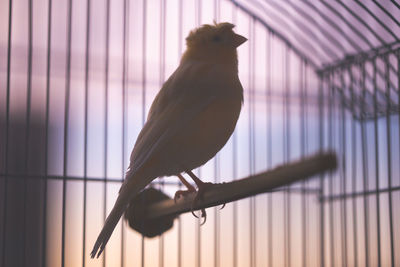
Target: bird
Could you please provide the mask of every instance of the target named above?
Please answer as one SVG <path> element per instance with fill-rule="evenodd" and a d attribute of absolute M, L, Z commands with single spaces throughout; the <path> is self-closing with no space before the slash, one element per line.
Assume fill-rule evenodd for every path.
<path fill-rule="evenodd" d="M 107 218 L 90 254 L 92 258 L 100 256 L 120 219 L 132 199 L 156 178 L 166 176 L 177 176 L 189 189 L 185 191 L 178 191 L 174 198 L 178 198 L 188 192 L 196 191 L 184 178 L 181 173 L 187 173 L 194 181 L 198 188 L 196 199 L 199 199 L 211 184 L 202 182 L 197 176 L 193 174 L 192 170 L 203 165 L 217 154 L 227 142 L 235 129 L 243 103 L 243 89 L 238 76 L 238 63 L 237 48 L 248 39 L 232 31 L 236 26 L 228 22 L 217 23 L 213 24 L 204 24 L 190 32 L 186 39 L 186 49 L 182 56 L 178 67 L 164 83 L 152 103 L 145 123 L 137 138 L 130 157 L 130 163 L 114 206 Z"/>

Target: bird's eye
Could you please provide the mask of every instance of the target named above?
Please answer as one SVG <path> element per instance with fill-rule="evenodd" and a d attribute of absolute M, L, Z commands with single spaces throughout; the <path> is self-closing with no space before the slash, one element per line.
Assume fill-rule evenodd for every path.
<path fill-rule="evenodd" d="M 213 38 L 213 41 L 216 42 L 220 42 L 221 41 L 221 37 L 219 35 L 215 35 Z"/>

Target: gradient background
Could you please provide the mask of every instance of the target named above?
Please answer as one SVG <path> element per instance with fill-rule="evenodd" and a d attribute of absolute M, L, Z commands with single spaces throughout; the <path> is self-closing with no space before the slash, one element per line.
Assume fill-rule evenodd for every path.
<path fill-rule="evenodd" d="M 355 52 L 347 41 L 338 39 L 343 49 L 336 58 L 323 57 L 325 50 L 316 44 L 316 51 L 305 42 L 324 37 L 319 32 L 304 41 L 286 31 L 285 27 L 302 27 L 292 22 L 299 15 L 289 9 L 281 24 L 273 15 L 260 17 L 273 11 L 274 1 L 237 1 L 241 7 L 253 8 L 251 15 L 230 1 L 121 1 L 74 1 L 53 0 L 19 1 L 12 1 L 11 52 L 9 52 L 9 2 L 2 0 L 0 4 L 0 52 L 1 190 L 8 193 L 1 197 L 2 259 L 6 265 L 53 266 L 268 266 L 319 266 L 322 260 L 326 266 L 377 266 L 379 254 L 382 266 L 400 265 L 400 256 L 390 254 L 400 249 L 400 211 L 396 208 L 400 200 L 399 114 L 359 122 L 345 106 L 338 91 L 354 86 L 355 91 L 362 90 L 359 83 L 352 83 L 348 72 L 331 73 L 327 79 L 319 80 L 314 64 L 320 67 Z M 204 181 L 220 182 L 248 176 L 322 150 L 335 150 L 341 165 L 336 173 L 317 177 L 274 192 L 227 204 L 224 209 L 208 208 L 208 222 L 200 228 L 198 220 L 190 214 L 183 215 L 175 221 L 174 228 L 160 237 L 147 240 L 120 221 L 108 244 L 105 255 L 96 260 L 89 259 L 89 253 L 106 216 L 113 205 L 136 138 L 144 122 L 151 103 L 165 79 L 174 71 L 185 48 L 185 38 L 192 28 L 213 21 L 230 21 L 238 26 L 234 30 L 249 39 L 238 51 L 240 79 L 245 89 L 244 106 L 234 135 L 216 157 L 196 171 Z M 179 186 L 175 176 L 155 180 L 154 185 L 172 196 Z M 393 52 L 388 59 L 396 68 L 387 75 L 394 85 L 398 84 L 398 58 Z M 276 32 L 282 32 L 289 40 L 293 40 L 302 53 L 288 45 Z M 356 64 L 351 66 L 355 79 L 362 79 L 361 68 Z M 398 107 L 399 88 L 393 87 L 393 107 Z M 378 69 L 384 71 L 386 62 L 379 57 L 376 62 Z M 399 27 L 388 18 L 388 25 L 399 35 Z M 370 75 L 374 73 L 372 62 L 363 64 Z M 346 198 L 331 200 L 323 197 L 347 194 Z M 385 88 L 387 80 L 378 78 L 377 87 Z M 374 91 L 373 83 L 366 82 L 366 90 Z M 25 177 L 20 184 L 13 183 L 17 176 Z M 314 19 L 324 27 L 324 17 Z M 373 46 L 380 46 L 376 39 L 370 38 Z M 393 15 L 399 17 L 399 10 L 393 9 Z M 390 37 L 382 34 L 385 41 L 390 42 Z M 310 60 L 301 57 L 301 53 L 308 55 Z M 348 4 L 357 12 L 356 4 Z M 361 49 L 369 49 L 360 42 Z M 362 194 L 367 191 L 380 193 Z"/>

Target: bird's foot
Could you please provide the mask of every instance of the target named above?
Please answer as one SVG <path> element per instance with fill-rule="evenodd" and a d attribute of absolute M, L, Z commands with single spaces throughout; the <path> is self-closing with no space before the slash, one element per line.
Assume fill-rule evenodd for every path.
<path fill-rule="evenodd" d="M 193 186 L 188 182 L 186 180 L 181 174 L 177 174 L 177 176 L 182 183 L 186 186 L 187 190 L 179 190 L 175 193 L 174 198 L 175 204 L 180 197 L 185 197 L 185 196 L 197 191 L 196 190 L 194 186 Z"/>
<path fill-rule="evenodd" d="M 196 192 L 195 188 L 190 188 L 187 190 L 180 190 L 176 191 L 175 196 L 174 194 L 174 198 L 175 204 L 179 198 L 184 197 L 194 192 Z"/>
<path fill-rule="evenodd" d="M 215 184 L 208 182 L 205 183 L 203 182 L 199 183 L 197 183 L 198 189 L 195 197 L 192 203 L 191 211 L 193 215 L 197 218 L 199 218 L 194 212 L 194 208 L 197 204 L 199 200 L 202 200 L 205 192 L 211 187 L 215 186 Z M 204 221 L 199 225 L 203 225 L 206 222 L 207 216 L 205 209 L 201 209 L 201 218 L 204 218 Z"/>

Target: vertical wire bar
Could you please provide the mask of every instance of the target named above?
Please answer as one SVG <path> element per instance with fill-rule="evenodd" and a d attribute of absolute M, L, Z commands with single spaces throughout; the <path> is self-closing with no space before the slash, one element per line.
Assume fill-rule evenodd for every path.
<path fill-rule="evenodd" d="M 44 150 L 45 154 L 44 171 L 45 178 L 44 185 L 43 213 L 42 243 L 42 267 L 46 267 L 46 248 L 47 240 L 46 242 L 47 236 L 47 189 L 48 183 L 47 185 L 48 173 L 48 153 L 49 139 L 48 141 L 49 135 L 49 118 L 50 96 L 50 80 L 51 58 L 51 29 L 52 7 L 52 0 L 48 0 L 48 17 L 47 40 L 47 56 L 46 79 L 46 98 L 45 131 L 45 146 Z"/>
<path fill-rule="evenodd" d="M 252 39 L 253 41 L 251 46 L 250 44 L 251 50 L 251 55 L 250 53 L 252 63 L 251 70 L 252 98 L 252 153 L 252 157 L 251 174 L 255 174 L 256 164 L 256 131 L 255 127 L 256 121 L 256 93 L 255 74 L 256 70 L 255 65 L 256 30 L 255 25 L 256 21 L 253 16 L 251 21 L 252 29 Z M 257 224 L 256 217 L 256 207 L 257 205 L 256 198 L 255 195 L 252 199 L 252 214 L 253 212 L 252 221 L 253 219 L 252 232 L 253 236 L 252 239 L 252 243 L 253 251 L 252 249 L 253 266 L 257 265 L 256 261 L 257 257 L 257 249 L 256 243 L 257 245 L 256 228 Z"/>
<path fill-rule="evenodd" d="M 390 239 L 391 261 L 391 266 L 393 267 L 395 266 L 394 245 L 393 216 L 393 211 L 392 188 L 392 164 L 391 159 L 392 161 L 391 148 L 391 134 L 390 111 L 391 105 L 390 92 L 389 61 L 388 55 L 384 55 L 385 65 L 385 79 L 386 87 L 387 107 L 386 114 L 387 148 L 387 168 L 388 176 L 389 208 L 389 221 Z"/>
<path fill-rule="evenodd" d="M 398 102 L 398 113 L 399 133 L 399 137 L 398 137 L 400 140 L 400 49 L 398 49 L 397 52 L 397 78 L 398 84 L 397 88 Z M 399 152 L 400 150 L 400 145 L 399 147 Z M 393 246 L 392 247 L 393 249 Z"/>
<path fill-rule="evenodd" d="M 166 6 L 166 0 L 162 0 L 160 3 L 161 6 L 160 11 L 160 19 L 161 23 L 160 28 L 160 59 L 159 57 L 160 65 L 160 73 L 159 80 L 160 88 L 161 88 L 165 78 L 165 54 L 166 38 L 165 34 L 166 14 L 166 10 L 165 4 Z M 159 266 L 162 267 L 164 266 L 164 235 L 159 236 Z M 164 189 L 164 178 L 161 178 L 160 188 Z"/>
<path fill-rule="evenodd" d="M 282 72 L 284 75 L 283 89 L 282 106 L 282 113 L 283 121 L 282 125 L 283 137 L 283 155 L 284 161 L 286 164 L 287 156 L 287 112 L 287 95 L 288 65 L 288 61 L 287 59 L 288 55 L 287 51 L 287 47 L 285 45 L 285 50 L 283 55 L 284 59 L 282 61 L 282 68 L 283 68 Z M 283 192 L 284 202 L 283 204 L 284 208 L 283 213 L 284 211 L 284 267 L 288 267 L 288 233 L 287 228 L 288 230 L 287 203 L 287 198 L 288 190 L 286 185 Z"/>
<path fill-rule="evenodd" d="M 199 220 L 197 220 L 196 227 L 196 236 L 197 238 L 195 242 L 196 244 L 196 266 L 199 267 L 201 266 L 201 241 L 202 243 L 201 234 L 201 221 Z M 197 173 L 198 177 L 201 177 L 201 168 L 200 166 L 197 170 Z M 199 213 L 197 215 L 199 218 Z"/>
<path fill-rule="evenodd" d="M 249 54 L 248 61 L 249 59 L 248 85 L 249 86 L 248 93 L 248 131 L 249 131 L 248 135 L 248 139 L 249 159 L 248 157 L 249 163 L 249 170 L 251 173 L 252 157 L 252 130 L 251 126 L 252 122 L 252 90 L 253 90 L 251 82 L 252 63 L 251 60 L 252 60 L 251 53 L 251 45 L 249 45 Z M 249 230 L 250 234 L 249 241 L 250 253 L 249 257 L 250 263 L 249 261 L 249 266 L 253 266 L 253 256 L 252 258 L 253 250 L 253 231 L 252 227 L 253 221 L 253 207 L 252 202 L 253 198 L 249 198 L 249 208 L 250 216 Z M 252 40 L 252 34 L 251 23 L 249 23 L 249 39 Z"/>
<path fill-rule="evenodd" d="M 377 77 L 377 73 L 376 58 L 372 59 L 373 67 L 373 85 L 374 89 L 373 93 L 374 109 L 374 146 L 375 152 L 374 150 L 375 158 L 375 184 L 376 190 L 375 192 L 376 202 L 377 236 L 378 261 L 378 266 L 381 266 L 381 239 L 380 230 L 381 226 L 380 219 L 380 195 L 379 190 L 380 186 L 379 177 L 379 142 L 378 121 L 378 117 L 377 110 L 378 112 L 377 91 L 377 83 L 376 79 Z"/>
<path fill-rule="evenodd" d="M 308 108 L 309 102 L 309 94 L 308 96 L 309 88 L 309 66 L 306 60 L 304 63 L 304 103 L 305 107 L 304 108 L 305 115 L 304 120 L 305 128 L 304 143 L 305 141 L 304 148 L 304 155 L 308 154 L 309 150 L 309 143 L 308 139 L 309 133 L 309 112 Z M 305 262 L 307 266 L 309 255 L 309 234 L 307 230 L 308 230 L 309 221 L 309 214 L 311 209 L 309 207 L 309 198 L 308 196 L 305 200 L 305 215 L 306 213 L 305 220 L 305 252 L 306 258 Z M 307 189 L 309 188 L 309 184 L 308 180 L 305 180 L 305 188 Z"/>
<path fill-rule="evenodd" d="M 178 60 L 180 59 L 182 52 L 182 41 L 183 37 L 182 30 L 183 13 L 182 10 L 183 0 L 179 0 L 178 7 Z M 181 267 L 182 265 L 181 257 L 182 253 L 182 221 L 181 216 L 178 216 L 178 238 L 177 243 L 178 241 L 177 248 L 178 246 L 177 253 L 178 253 L 177 258 L 178 267 Z M 179 182 L 179 190 L 181 187 L 182 182 Z"/>
<path fill-rule="evenodd" d="M 30 131 L 31 103 L 32 83 L 31 85 L 32 77 L 32 26 L 33 22 L 32 13 L 32 0 L 28 0 L 28 51 L 27 86 L 26 112 L 26 126 L 25 131 L 26 129 L 25 140 L 25 158 L 24 167 L 25 175 L 29 174 L 28 166 L 29 156 L 29 143 Z M 25 176 L 24 183 L 23 210 L 23 228 L 24 226 L 23 233 L 24 231 L 22 248 L 24 252 L 24 256 L 23 260 L 25 265 L 27 257 L 26 258 L 27 252 L 27 232 L 26 228 L 27 224 L 26 219 L 27 205 L 26 200 L 27 202 L 28 186 L 28 180 Z"/>
<path fill-rule="evenodd" d="M 238 253 L 238 249 L 237 242 L 238 244 L 237 231 L 238 227 L 237 220 L 237 213 L 238 208 L 237 201 L 233 202 L 233 213 L 232 217 L 233 225 L 233 240 L 232 244 L 233 258 L 233 267 L 237 267 L 238 264 L 237 259 Z M 237 177 L 237 163 L 238 165 L 237 156 L 238 156 L 237 147 L 238 140 L 237 139 L 237 130 L 235 130 L 232 137 L 233 139 L 232 164 L 233 162 L 233 179 L 235 180 Z M 232 9 L 232 21 L 235 25 L 237 21 L 237 5 L 233 5 L 235 6 Z"/>
<path fill-rule="evenodd" d="M 329 73 L 327 78 L 328 88 L 328 115 L 327 113 L 328 119 L 328 145 L 329 149 L 333 149 L 332 136 L 333 127 L 332 116 L 332 111 L 333 107 L 332 106 L 333 98 L 332 91 L 333 83 L 332 79 L 333 74 Z M 330 256 L 331 266 L 335 266 L 335 246 L 334 223 L 334 216 L 333 203 L 331 200 L 329 203 L 329 221 L 330 243 Z M 334 178 L 331 172 L 328 175 L 329 190 L 329 195 L 333 196 L 333 180 Z"/>
<path fill-rule="evenodd" d="M 200 267 L 201 265 L 201 234 L 202 232 L 200 226 L 201 228 L 201 225 L 200 220 L 197 220 L 197 237 L 198 235 L 197 244 L 197 252 L 196 250 L 197 258 L 197 266 Z M 200 26 L 201 20 L 202 11 L 201 6 L 201 0 L 197 0 L 196 2 L 195 9 L 195 20 L 196 26 Z M 201 171 L 200 167 L 198 170 L 199 176 L 201 172 Z"/>
<path fill-rule="evenodd" d="M 267 41 L 267 60 L 268 64 L 267 75 L 267 115 L 266 113 L 267 123 L 267 165 L 268 169 L 272 167 L 272 121 L 271 117 L 272 109 L 272 102 L 271 98 L 272 94 L 271 75 L 272 60 L 271 55 L 271 43 L 272 33 L 268 30 Z M 268 200 L 267 204 L 268 208 L 268 252 L 269 258 L 268 266 L 273 266 L 273 257 L 272 223 L 272 193 L 268 193 Z"/>
<path fill-rule="evenodd" d="M 233 248 L 233 267 L 237 267 L 237 252 L 238 254 L 237 245 L 237 202 L 233 202 L 233 240 L 232 244 Z M 237 175 L 237 154 L 238 156 L 237 149 L 237 136 L 236 132 L 234 132 L 233 137 L 233 151 L 232 155 L 233 159 L 232 158 L 233 166 L 233 178 L 236 179 Z"/>
<path fill-rule="evenodd" d="M 142 19 L 142 127 L 145 123 L 146 115 L 145 116 L 146 110 L 146 104 L 147 78 L 147 74 L 146 70 L 147 66 L 146 58 L 147 48 L 147 41 L 146 43 L 147 34 L 146 30 L 147 26 L 147 1 L 143 0 Z M 145 238 L 143 234 L 141 236 L 141 247 L 142 251 L 141 258 L 141 266 L 144 267 L 145 265 Z M 140 198 L 143 204 L 145 200 L 144 197 Z M 142 228 L 144 225 L 143 223 Z"/>
<path fill-rule="evenodd" d="M 201 4 L 202 0 L 196 0 L 195 11 L 195 22 L 196 26 L 200 26 L 201 20 L 202 11 L 201 8 Z"/>
<path fill-rule="evenodd" d="M 355 123 L 353 114 L 352 113 L 351 124 L 351 135 L 352 153 L 351 158 L 352 156 L 352 192 L 355 193 L 356 191 L 356 183 L 357 171 L 356 164 L 357 166 L 356 157 L 356 151 L 357 147 L 356 138 Z M 355 195 L 352 198 L 353 222 L 353 233 L 354 255 L 354 266 L 358 266 L 358 246 L 357 229 L 358 231 L 357 222 L 357 205 Z M 355 112 L 354 109 L 354 97 L 355 99 L 353 88 L 354 83 L 354 79 L 351 66 L 349 65 L 348 70 L 350 78 L 350 86 L 349 86 L 351 97 L 351 101 L 350 106 L 351 112 Z"/>
<path fill-rule="evenodd" d="M 366 92 L 365 81 L 366 76 L 365 69 L 365 63 L 362 63 L 360 71 L 361 71 L 360 83 L 362 92 L 361 116 L 361 122 L 360 120 L 361 128 L 362 155 L 363 169 L 363 188 L 364 192 L 368 192 L 368 161 L 367 154 L 368 156 L 367 143 L 367 135 L 366 131 L 365 126 L 366 121 L 364 120 L 365 106 L 365 96 Z M 363 196 L 364 208 L 364 224 L 365 246 L 365 266 L 369 266 L 369 216 L 368 199 L 366 195 Z"/>
<path fill-rule="evenodd" d="M 129 3 L 128 5 L 129 0 L 124 0 L 123 5 L 123 26 L 122 33 L 123 31 L 122 65 L 122 118 L 122 156 L 122 176 L 121 182 L 123 182 L 125 169 L 125 143 L 126 131 L 125 133 L 126 127 L 126 93 L 127 73 L 128 73 L 126 61 L 127 59 L 127 55 L 128 39 L 127 35 L 128 29 L 128 23 Z"/>
<path fill-rule="evenodd" d="M 319 120 L 319 127 L 318 131 L 319 131 L 318 135 L 319 141 L 319 149 L 322 150 L 324 142 L 323 137 L 323 76 L 319 74 L 318 81 L 319 85 L 318 86 L 318 102 L 319 116 L 318 114 Z M 320 201 L 320 266 L 325 266 L 325 242 L 324 233 L 325 229 L 324 224 L 325 217 L 324 208 L 324 202 Z M 319 191 L 320 200 L 322 200 L 322 199 L 324 195 L 324 175 L 320 175 L 320 193 Z"/>
<path fill-rule="evenodd" d="M 3 209 L 4 216 L 3 230 L 2 253 L 2 265 L 5 266 L 6 262 L 6 241 L 7 219 L 7 207 L 8 193 L 7 189 L 8 185 L 8 166 L 9 134 L 9 128 L 10 106 L 10 89 L 11 67 L 11 53 L 12 45 L 11 47 L 12 29 L 12 0 L 9 0 L 9 12 L 8 27 L 7 62 L 7 69 L 6 102 L 6 127 L 5 132 L 6 130 L 5 137 L 5 169 L 4 194 L 3 192 L 4 199 L 3 204 L 4 202 Z"/>
<path fill-rule="evenodd" d="M 287 132 L 286 137 L 287 138 L 286 142 L 287 146 L 286 147 L 287 151 L 286 154 L 286 162 L 289 162 L 291 155 L 291 144 L 290 140 L 291 126 L 291 111 L 290 107 L 291 103 L 290 98 L 291 90 L 290 86 L 291 74 L 290 65 L 291 67 L 290 54 L 290 48 L 286 46 L 286 59 L 287 63 L 286 65 L 287 71 L 286 80 L 287 84 L 286 89 L 287 90 L 286 97 L 286 114 L 287 118 L 286 121 L 287 125 L 286 128 Z M 292 241 L 291 234 L 292 234 L 291 227 L 291 185 L 288 185 L 287 190 L 287 219 L 288 219 L 287 223 L 288 243 L 287 242 L 288 247 L 287 252 L 288 250 L 288 267 L 292 266 L 291 265 L 291 258 L 292 252 L 291 239 Z"/>
<path fill-rule="evenodd" d="M 201 229 L 201 224 L 200 220 L 197 220 L 196 223 L 196 238 L 197 238 L 195 242 L 196 244 L 196 266 L 199 267 L 201 266 Z M 200 166 L 197 170 L 197 173 L 198 177 L 201 177 L 201 170 Z"/>
<path fill-rule="evenodd" d="M 249 130 L 248 136 L 248 140 L 249 158 L 248 156 L 249 164 L 249 170 L 251 174 L 252 158 L 253 154 L 252 153 L 252 126 L 251 128 L 252 120 L 252 90 L 254 90 L 254 88 L 252 88 L 251 80 L 252 66 L 251 45 L 249 45 L 248 51 L 249 55 L 248 60 L 249 67 L 248 78 L 248 87 L 249 85 L 248 92 L 248 132 Z M 249 241 L 250 253 L 249 257 L 250 263 L 249 261 L 249 266 L 253 266 L 253 256 L 252 258 L 253 250 L 253 227 L 252 229 L 253 223 L 253 198 L 250 198 L 249 201 L 249 222 L 249 230 L 250 234 Z M 252 33 L 251 22 L 249 22 L 249 39 L 252 40 Z"/>
<path fill-rule="evenodd" d="M 214 218 L 215 216 L 214 223 L 214 247 L 215 251 L 214 256 L 214 265 L 215 267 L 219 266 L 220 258 L 220 248 L 219 250 L 220 242 L 220 220 L 218 211 L 216 207 L 214 207 Z M 218 183 L 219 179 L 220 171 L 219 163 L 219 159 L 218 154 L 215 158 L 214 163 L 214 179 L 215 183 Z"/>
<path fill-rule="evenodd" d="M 218 23 L 220 19 L 220 4 L 218 3 L 221 3 L 217 0 L 214 0 L 214 20 Z"/>
<path fill-rule="evenodd" d="M 285 59 L 284 66 L 285 79 L 283 103 L 284 125 L 283 123 L 284 146 L 284 161 L 286 164 L 289 160 L 290 154 L 290 109 L 289 105 L 290 85 L 290 66 L 289 47 L 286 46 L 284 56 Z M 290 241 L 291 243 L 290 218 L 291 209 L 290 200 L 290 185 L 286 187 L 284 193 L 284 208 L 285 212 L 284 214 L 285 234 L 285 266 L 290 267 L 291 263 L 291 248 Z"/>
<path fill-rule="evenodd" d="M 82 248 L 82 266 L 85 267 L 86 253 L 86 223 L 87 201 L 87 165 L 88 155 L 87 151 L 88 141 L 88 101 L 89 93 L 88 95 L 89 77 L 89 63 L 90 57 L 89 53 L 90 45 L 90 23 L 91 1 L 87 0 L 86 19 L 86 29 L 85 64 L 85 91 L 84 114 L 84 167 L 83 165 L 84 170 L 83 193 L 83 225 Z M 103 262 L 105 261 L 103 257 Z"/>
<path fill-rule="evenodd" d="M 233 202 L 233 240 L 232 244 L 233 254 L 233 267 L 237 267 L 237 252 L 238 254 L 237 245 L 237 202 Z M 236 132 L 234 132 L 233 137 L 233 151 L 232 155 L 233 169 L 233 178 L 236 179 L 237 175 L 237 154 L 238 156 L 237 149 L 237 136 Z"/>
<path fill-rule="evenodd" d="M 287 135 L 286 129 L 287 121 L 286 107 L 287 81 L 287 77 L 288 73 L 287 68 L 287 49 L 285 45 L 285 51 L 283 55 L 284 59 L 282 61 L 282 72 L 284 76 L 283 80 L 283 87 L 282 106 L 282 117 L 283 121 L 282 125 L 283 139 L 283 154 L 284 162 L 286 162 L 287 154 L 287 142 L 286 144 L 287 139 L 286 135 Z M 287 248 L 287 244 L 288 240 L 287 235 L 288 235 L 287 230 L 287 219 L 288 221 L 287 214 L 287 186 L 285 186 L 283 193 L 283 198 L 284 198 L 283 202 L 284 224 L 284 267 L 288 267 L 287 258 L 288 253 Z"/>
<path fill-rule="evenodd" d="M 253 124 L 254 116 L 253 118 L 254 95 L 254 91 L 253 76 L 252 74 L 254 70 L 253 61 L 254 61 L 253 54 L 253 49 L 252 45 L 249 45 L 249 70 L 248 75 L 249 73 L 248 82 L 249 86 L 248 95 L 249 99 L 248 110 L 249 143 L 249 170 L 251 175 L 254 171 L 253 167 L 254 161 L 253 155 L 254 157 L 253 145 L 254 139 Z M 255 251 L 254 240 L 254 197 L 251 197 L 249 201 L 250 217 L 250 240 L 249 238 L 250 244 L 250 266 L 254 266 L 254 249 Z M 254 19 L 249 21 L 249 40 L 255 40 L 254 35 Z"/>
<path fill-rule="evenodd" d="M 255 150 L 256 140 L 255 134 L 256 136 L 255 130 L 256 112 L 255 108 L 256 104 L 256 100 L 255 93 L 256 95 L 255 72 L 255 53 L 256 35 L 255 24 L 256 22 L 253 16 L 251 21 L 252 33 L 252 39 L 253 41 L 250 49 L 251 63 L 251 72 L 252 100 L 252 122 L 251 126 L 252 138 L 252 154 L 251 174 L 255 173 L 256 154 Z M 252 241 L 252 258 L 253 266 L 256 266 L 256 235 L 256 197 L 253 197 L 251 201 L 252 201 L 252 236 L 253 234 Z"/>
<path fill-rule="evenodd" d="M 340 93 L 341 101 L 340 105 L 341 115 L 341 131 L 342 137 L 341 135 L 342 149 L 342 170 L 341 175 L 342 173 L 341 186 L 341 193 L 346 195 L 347 189 L 347 184 L 346 182 L 347 178 L 346 167 L 347 169 L 346 160 L 346 122 L 345 105 L 344 101 L 345 97 L 344 92 L 345 88 L 345 84 L 343 74 L 343 70 L 340 70 L 340 79 L 342 88 Z M 348 265 L 347 246 L 347 203 L 347 199 L 343 199 L 341 207 L 341 211 L 342 245 L 342 255 L 344 255 L 342 263 L 344 267 Z"/>
<path fill-rule="evenodd" d="M 305 129 L 306 111 L 305 113 L 306 103 L 306 82 L 305 65 L 306 63 L 302 60 L 299 65 L 300 81 L 300 138 L 300 142 L 301 158 L 304 158 L 305 154 L 305 137 L 306 139 Z M 302 225 L 302 265 L 303 267 L 307 266 L 307 229 L 306 225 L 307 225 L 306 215 L 307 211 L 306 206 L 306 197 L 305 193 L 306 189 L 306 180 L 303 180 L 301 186 L 302 190 L 301 203 Z"/>
<path fill-rule="evenodd" d="M 196 245 L 196 266 L 199 267 L 201 266 L 201 224 L 200 220 L 197 220 L 196 231 L 197 240 Z M 201 12 L 202 14 L 201 5 L 201 0 L 196 0 L 195 5 L 195 11 L 194 9 L 195 15 L 195 22 L 196 26 L 200 26 L 201 20 Z M 198 168 L 198 174 L 200 178 L 201 174 L 201 168 Z"/>
<path fill-rule="evenodd" d="M 104 187 L 103 196 L 104 194 L 103 203 L 103 221 L 107 220 L 106 219 L 107 213 L 107 191 L 108 183 L 107 185 L 108 177 L 107 178 L 108 170 L 108 164 L 107 166 L 108 160 L 108 110 L 109 106 L 108 104 L 109 76 L 108 78 L 109 72 L 109 47 L 110 25 L 110 0 L 106 0 L 106 32 L 105 47 L 106 51 L 105 60 L 105 78 L 104 76 L 105 93 L 104 98 L 105 96 L 105 110 L 104 116 L 105 120 L 104 125 L 104 158 L 103 165 Z M 103 267 L 105 267 L 106 263 L 106 251 L 104 251 L 103 262 Z"/>
<path fill-rule="evenodd" d="M 146 118 L 146 99 L 147 83 L 146 78 L 147 80 L 146 66 L 147 68 L 146 60 L 147 46 L 146 48 L 147 42 L 146 43 L 147 34 L 146 30 L 147 26 L 147 1 L 143 0 L 142 21 L 142 125 L 144 125 Z"/>
<path fill-rule="evenodd" d="M 121 177 L 121 182 L 123 182 L 125 174 L 125 163 L 126 141 L 126 132 L 127 110 L 126 112 L 127 104 L 126 90 L 127 85 L 128 69 L 128 65 L 127 61 L 128 56 L 127 54 L 129 35 L 128 36 L 129 28 L 129 0 L 124 0 L 123 19 L 123 51 L 122 64 L 123 68 L 122 83 L 122 145 L 122 159 L 121 166 L 122 164 Z M 122 221 L 121 226 L 121 266 L 124 266 L 124 254 L 125 256 L 124 249 L 125 245 L 124 232 L 124 224 Z M 142 240 L 142 261 L 144 261 L 143 253 L 143 237 Z"/>
<path fill-rule="evenodd" d="M 215 251 L 214 256 L 214 266 L 216 267 L 220 266 L 220 214 L 217 209 L 218 208 L 214 207 L 214 232 L 215 230 L 214 237 L 214 247 Z M 214 182 L 217 183 L 220 181 L 220 158 L 219 153 L 215 156 L 214 161 Z M 214 3 L 214 21 L 219 22 L 219 1 L 215 0 L 214 0 L 213 5 Z"/>
<path fill-rule="evenodd" d="M 65 264 L 65 237 L 66 215 L 66 199 L 67 181 L 66 177 L 67 173 L 68 145 L 68 137 L 69 115 L 70 86 L 71 66 L 71 44 L 72 22 L 72 0 L 69 0 L 68 4 L 68 8 L 67 13 L 68 18 L 67 48 L 67 52 L 66 56 L 67 64 L 66 68 L 65 97 L 64 125 L 64 139 L 63 144 L 64 148 L 63 161 L 63 178 L 62 201 L 62 243 L 61 250 L 62 248 L 61 257 L 61 265 L 64 266 Z"/>
<path fill-rule="evenodd" d="M 215 267 L 219 266 L 220 258 L 219 256 L 220 252 L 219 245 L 220 247 L 220 220 L 218 211 L 216 207 L 214 207 L 214 218 L 215 216 L 214 223 L 214 247 L 215 251 L 214 256 L 214 265 Z M 214 182 L 218 184 L 220 172 L 219 162 L 219 158 L 218 155 L 217 155 L 214 160 Z"/>
<path fill-rule="evenodd" d="M 305 119 L 305 130 L 304 143 L 305 141 L 304 151 L 305 155 L 308 154 L 309 150 L 309 143 L 308 139 L 309 133 L 309 112 L 308 108 L 309 102 L 309 94 L 308 96 L 309 88 L 309 66 L 307 62 L 305 62 L 304 73 L 305 78 L 304 89 Z M 309 199 L 307 196 L 305 203 L 306 216 L 305 221 L 305 244 L 306 258 L 307 256 L 306 262 L 306 266 L 309 258 L 308 253 L 309 255 L 309 235 L 307 229 L 308 229 L 309 221 L 310 221 L 308 216 L 310 212 L 309 203 Z M 309 186 L 309 184 L 308 180 L 305 180 L 305 186 L 307 190 Z"/>
<path fill-rule="evenodd" d="M 340 146 L 337 141 L 337 138 L 340 137 L 340 128 L 338 120 L 338 106 L 337 100 L 334 89 L 335 81 L 335 72 L 331 71 L 330 77 L 329 100 L 330 117 L 329 120 L 331 130 L 329 134 L 329 149 L 339 150 Z M 332 228 L 334 235 L 338 236 L 336 240 L 342 241 L 339 236 L 339 234 L 335 230 L 335 225 L 338 225 L 334 219 L 336 217 L 337 213 L 334 206 L 332 204 L 332 212 L 333 216 L 331 217 L 332 223 L 333 228 Z M 335 261 L 340 263 L 340 260 L 337 260 L 335 256 L 338 250 L 340 252 L 340 247 L 337 249 L 336 247 L 339 242 L 333 242 L 333 254 L 335 258 Z M 340 183 L 340 176 L 334 176 L 331 172 L 330 174 L 332 182 L 332 190 L 334 186 L 334 181 L 335 177 L 338 177 Z M 341 230 L 339 223 L 339 231 Z M 343 253 L 342 256 L 342 262 L 343 260 Z"/>

